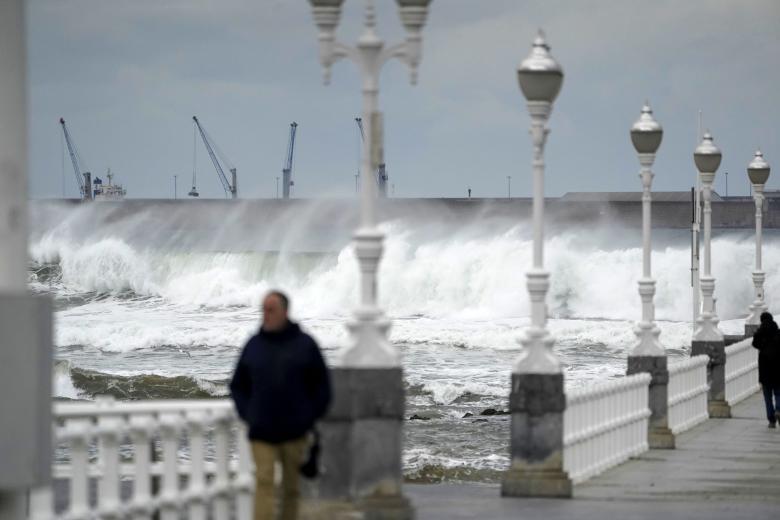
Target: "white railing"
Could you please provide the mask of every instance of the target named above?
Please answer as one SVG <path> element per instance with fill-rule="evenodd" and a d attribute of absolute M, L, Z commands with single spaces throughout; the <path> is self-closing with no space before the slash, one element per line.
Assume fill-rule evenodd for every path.
<path fill-rule="evenodd" d="M 688 430 L 708 419 L 708 396 L 709 386 L 707 380 L 707 365 L 710 358 L 706 355 L 699 355 L 683 361 L 675 363 L 669 366 L 668 398 L 668 427 L 675 435 Z"/>
<path fill-rule="evenodd" d="M 758 375 L 758 350 L 752 347 L 752 338 L 748 338 L 726 348 L 725 380 L 725 400 L 732 406 L 748 397 L 759 390 Z"/>
<path fill-rule="evenodd" d="M 564 414 L 564 468 L 573 482 L 579 483 L 648 450 L 649 386 L 651 379 L 650 374 L 642 373 L 581 389 L 567 391 L 567 407 Z"/>
<path fill-rule="evenodd" d="M 32 491 L 30 512 L 32 520 L 110 518 L 150 519 L 158 511 L 160 520 L 178 520 L 183 514 L 190 520 L 225 520 L 232 517 L 242 520 L 251 519 L 254 481 L 250 450 L 242 424 L 237 420 L 232 403 L 228 399 L 116 402 L 112 399 L 100 399 L 95 402 L 55 403 L 55 462 L 53 468 L 53 488 L 43 488 Z M 90 493 L 92 479 L 97 482 L 96 493 Z"/>

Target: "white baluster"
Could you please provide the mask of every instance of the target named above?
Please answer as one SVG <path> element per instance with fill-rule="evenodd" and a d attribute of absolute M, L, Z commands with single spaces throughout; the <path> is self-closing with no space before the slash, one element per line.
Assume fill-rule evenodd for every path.
<path fill-rule="evenodd" d="M 102 474 L 98 481 L 97 505 L 100 516 L 107 519 L 118 518 L 120 513 L 119 480 L 119 453 L 120 433 L 123 423 L 123 418 L 116 416 L 110 416 L 100 415 L 97 420 L 98 433 L 99 465 Z M 116 406 L 113 398 L 108 397 L 100 402 L 101 408 L 112 409 Z"/>
<path fill-rule="evenodd" d="M 228 520 L 229 516 L 229 500 L 230 492 L 229 469 L 229 438 L 230 418 L 221 412 L 216 419 L 214 431 L 216 472 L 214 481 L 215 495 L 213 509 L 215 520 Z"/>
<path fill-rule="evenodd" d="M 130 505 L 130 509 L 134 520 L 151 520 L 153 509 L 152 503 L 151 482 L 151 432 L 153 431 L 155 422 L 153 416 L 149 414 L 135 414 L 130 417 L 130 437 L 133 444 L 134 460 L 134 471 L 133 496 Z"/>
<path fill-rule="evenodd" d="M 175 412 L 160 413 L 160 433 L 163 456 L 163 465 L 162 486 L 160 496 L 160 506 L 161 520 L 179 520 L 179 498 L 178 455 L 180 420 L 180 415 Z"/>
<path fill-rule="evenodd" d="M 236 420 L 236 440 L 238 455 L 238 471 L 234 481 L 234 486 L 238 494 L 236 500 L 237 516 L 238 520 L 251 520 L 253 516 L 253 499 L 254 485 L 252 457 L 245 426 L 242 422 Z"/>
<path fill-rule="evenodd" d="M 88 488 L 88 480 L 89 460 L 88 447 L 92 423 L 91 419 L 77 418 L 65 422 L 66 435 L 70 440 L 71 469 L 70 496 L 70 517 L 74 519 L 87 518 L 89 513 Z"/>
<path fill-rule="evenodd" d="M 191 463 L 187 494 L 189 520 L 206 520 L 206 508 L 207 504 L 205 470 L 204 461 L 205 463 L 204 431 L 207 415 L 203 410 L 191 412 L 187 415 L 188 433 Z"/>
<path fill-rule="evenodd" d="M 51 520 L 54 516 L 52 488 L 50 486 L 36 487 L 32 490 L 30 500 L 30 520 Z"/>

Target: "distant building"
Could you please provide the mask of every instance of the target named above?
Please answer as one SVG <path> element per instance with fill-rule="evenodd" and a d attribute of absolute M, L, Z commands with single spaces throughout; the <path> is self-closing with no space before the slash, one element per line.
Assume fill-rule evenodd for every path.
<path fill-rule="evenodd" d="M 641 202 L 642 194 L 641 190 L 632 192 L 568 192 L 559 199 L 564 202 L 605 202 L 609 203 L 614 202 Z M 653 202 L 691 202 L 691 191 L 653 191 L 652 196 Z M 723 199 L 718 193 L 713 191 L 711 201 L 722 201 Z"/>

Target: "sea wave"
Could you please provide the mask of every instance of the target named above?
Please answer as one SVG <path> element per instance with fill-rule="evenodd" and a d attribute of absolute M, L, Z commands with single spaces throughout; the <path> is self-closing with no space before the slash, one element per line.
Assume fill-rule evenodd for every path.
<path fill-rule="evenodd" d="M 63 397 L 73 399 L 92 399 L 99 395 L 109 395 L 119 400 L 164 399 L 189 399 L 223 397 L 228 395 L 227 380 L 214 380 L 184 375 L 169 376 L 157 374 L 144 374 L 122 375 L 109 373 L 72 366 L 68 361 L 60 360 L 55 363 L 55 397 Z"/>

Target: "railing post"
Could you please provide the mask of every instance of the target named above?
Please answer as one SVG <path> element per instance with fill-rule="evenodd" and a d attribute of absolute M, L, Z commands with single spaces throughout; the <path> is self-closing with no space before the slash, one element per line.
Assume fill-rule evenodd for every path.
<path fill-rule="evenodd" d="M 238 454 L 238 470 L 233 483 L 237 493 L 236 504 L 237 520 L 251 520 L 253 512 L 253 500 L 254 482 L 252 470 L 252 455 L 250 449 L 245 426 L 239 421 L 237 425 L 236 441 Z"/>
<path fill-rule="evenodd" d="M 178 474 L 178 453 L 180 422 L 180 414 L 173 412 L 160 414 L 160 430 L 163 458 L 162 490 L 160 494 L 160 512 L 161 520 L 179 520 L 180 496 Z"/>
<path fill-rule="evenodd" d="M 88 471 L 89 467 L 88 450 L 91 426 L 91 420 L 79 418 L 66 421 L 65 426 L 70 442 L 71 464 L 72 472 L 70 482 L 70 517 L 77 518 L 86 518 L 89 512 L 88 491 Z"/>
<path fill-rule="evenodd" d="M 155 421 L 150 414 L 138 414 L 130 417 L 130 437 L 133 444 L 134 470 L 133 496 L 129 505 L 133 520 L 149 520 L 152 515 L 153 508 L 151 504 L 152 499 L 151 486 L 151 467 L 152 458 L 151 451 L 153 447 L 150 441 L 151 432 Z"/>
<path fill-rule="evenodd" d="M 206 489 L 205 471 L 204 464 L 205 460 L 204 437 L 204 431 L 207 415 L 202 411 L 187 413 L 187 419 L 191 466 L 187 489 L 188 515 L 189 520 L 205 520 L 207 516 L 205 495 Z"/>
<path fill-rule="evenodd" d="M 101 518 L 108 519 L 118 518 L 120 505 L 119 488 L 119 438 L 122 419 L 114 416 L 102 416 L 97 420 L 100 468 L 103 474 L 98 480 L 98 491 L 97 495 L 98 509 Z M 112 397 L 102 399 L 101 404 L 108 408 L 115 407 Z"/>
<path fill-rule="evenodd" d="M 215 491 L 213 505 L 214 520 L 228 520 L 230 511 L 230 494 L 229 461 L 230 418 L 220 414 L 216 419 L 214 431 L 215 455 L 216 470 L 213 485 Z"/>
<path fill-rule="evenodd" d="M 648 373 L 651 377 L 649 388 L 648 402 L 651 414 L 648 424 L 648 444 L 650 448 L 663 449 L 673 449 L 675 445 L 675 437 L 669 428 L 668 405 L 668 385 L 669 381 L 668 358 L 664 356 L 629 356 L 627 375 L 639 373 Z"/>

